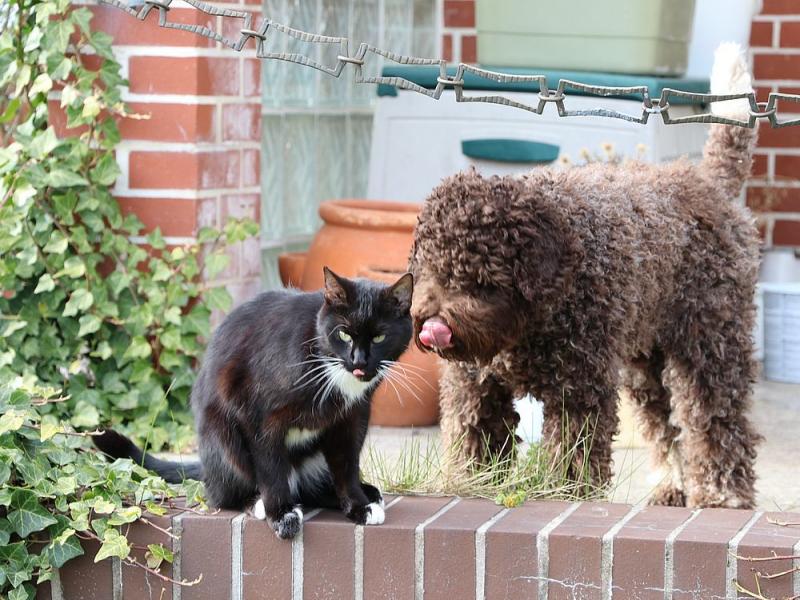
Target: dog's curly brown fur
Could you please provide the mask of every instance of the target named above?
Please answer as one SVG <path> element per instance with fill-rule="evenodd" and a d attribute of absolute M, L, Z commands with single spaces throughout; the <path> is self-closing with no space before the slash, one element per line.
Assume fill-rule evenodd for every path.
<path fill-rule="evenodd" d="M 656 492 L 655 502 L 675 505 L 749 507 L 754 503 L 754 458 L 758 437 L 746 417 L 755 370 L 752 349 L 753 301 L 759 257 L 759 239 L 752 215 L 734 202 L 750 170 L 754 131 L 716 124 L 711 129 L 704 160 L 698 165 L 682 160 L 662 166 L 631 162 L 619 165 L 597 164 L 562 170 L 543 169 L 522 177 L 483 177 L 473 170 L 450 177 L 432 192 L 421 212 L 410 260 L 416 283 L 413 311 L 417 344 L 423 322 L 432 317 L 441 317 L 454 334 L 451 348 L 437 350 L 447 360 L 441 384 L 442 430 L 446 444 L 458 439 L 462 454 L 479 459 L 509 447 L 508 436 L 518 422 L 511 400 L 529 391 L 545 404 L 545 439 L 554 450 L 575 444 L 587 424 L 595 430 L 588 457 L 579 448 L 571 469 L 574 477 L 587 465 L 595 483 L 604 484 L 611 478 L 611 443 L 618 426 L 616 407 L 619 386 L 629 387 L 648 437 L 655 443 L 658 462 L 671 468 L 672 478 Z"/>

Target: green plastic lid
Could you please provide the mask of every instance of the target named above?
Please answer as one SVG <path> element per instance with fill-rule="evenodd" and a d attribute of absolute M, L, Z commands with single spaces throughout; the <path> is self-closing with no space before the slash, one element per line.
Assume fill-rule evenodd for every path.
<path fill-rule="evenodd" d="M 573 71 L 558 71 L 511 67 L 502 68 L 482 66 L 481 68 L 506 74 L 521 75 L 544 75 L 547 79 L 547 85 L 550 90 L 556 89 L 561 78 L 589 85 L 619 87 L 648 86 L 650 98 L 657 99 L 665 87 L 693 93 L 707 93 L 709 89 L 709 79 L 673 77 Z M 388 65 L 383 68 L 382 73 L 383 77 L 400 77 L 427 89 L 436 88 L 439 71 L 438 66 L 426 66 Z M 540 92 L 538 82 L 513 82 L 503 83 L 482 77 L 470 72 L 464 72 L 464 89 L 480 91 L 532 92 L 536 93 Z M 396 96 L 398 92 L 395 86 L 379 84 L 377 92 L 379 96 Z M 670 104 L 693 104 L 690 99 L 679 97 L 671 97 Z M 629 94 L 611 97 L 642 100 L 641 94 Z M 569 95 L 592 95 L 582 91 L 569 89 L 565 92 Z M 455 75 L 457 70 L 455 66 L 447 68 L 447 74 L 450 78 Z"/>

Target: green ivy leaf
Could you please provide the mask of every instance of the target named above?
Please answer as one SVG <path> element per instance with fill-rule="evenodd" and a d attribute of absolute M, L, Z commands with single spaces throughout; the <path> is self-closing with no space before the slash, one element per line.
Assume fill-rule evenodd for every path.
<path fill-rule="evenodd" d="M 206 257 L 205 262 L 205 269 L 209 278 L 214 278 L 226 268 L 230 262 L 230 256 L 223 253 L 213 253 Z"/>
<path fill-rule="evenodd" d="M 94 301 L 93 294 L 85 288 L 77 288 L 72 294 L 63 311 L 62 316 L 67 317 L 77 315 L 78 311 L 86 311 L 91 307 Z"/>
<path fill-rule="evenodd" d="M 218 309 L 224 313 L 230 310 L 232 303 L 232 298 L 226 289 L 222 287 L 214 287 L 206 291 L 205 298 L 207 305 L 212 309 Z"/>
<path fill-rule="evenodd" d="M 138 336 L 132 339 L 130 344 L 125 352 L 123 356 L 123 360 L 146 358 L 150 355 L 152 350 L 150 345 L 144 337 Z"/>
<path fill-rule="evenodd" d="M 84 178 L 73 171 L 58 168 L 51 171 L 46 177 L 45 184 L 51 187 L 61 188 L 65 187 L 82 186 L 89 185 L 85 178 Z"/>
<path fill-rule="evenodd" d="M 133 522 L 137 520 L 141 517 L 142 512 L 140 506 L 129 506 L 127 507 L 115 510 L 111 517 L 107 520 L 109 525 L 117 526 Z"/>
<path fill-rule="evenodd" d="M 74 414 L 70 420 L 73 426 L 80 428 L 92 428 L 99 425 L 100 419 L 99 413 L 94 405 L 90 404 L 84 400 L 77 401 L 74 411 Z"/>
<path fill-rule="evenodd" d="M 37 497 L 34 492 L 27 490 L 17 490 L 13 493 L 10 510 L 7 517 L 17 535 L 23 538 L 28 537 L 31 533 L 42 530 L 51 525 L 57 523 L 57 520 L 51 515 L 47 509 L 40 505 Z"/>
<path fill-rule="evenodd" d="M 41 276 L 35 289 L 33 294 L 38 294 L 51 291 L 55 288 L 55 283 L 51 275 L 47 273 Z"/>
<path fill-rule="evenodd" d="M 84 551 L 79 541 L 75 535 L 75 529 L 68 529 L 60 536 L 51 542 L 47 548 L 47 552 L 51 563 L 54 567 L 59 568 L 63 566 L 66 562 L 76 557 L 83 555 Z"/>
<path fill-rule="evenodd" d="M 60 231 L 54 230 L 51 235 L 50 239 L 43 249 L 44 253 L 62 254 L 65 252 L 68 246 L 68 240 Z"/>
<path fill-rule="evenodd" d="M 95 332 L 99 330 L 102 323 L 100 318 L 91 314 L 86 314 L 79 319 L 80 328 L 78 332 L 78 338 Z"/>
<path fill-rule="evenodd" d="M 94 183 L 101 185 L 108 186 L 113 185 L 117 178 L 121 173 L 113 154 L 109 153 L 101 158 L 95 167 L 90 173 L 90 177 Z"/>
<path fill-rule="evenodd" d="M 104 533 L 102 546 L 95 557 L 94 562 L 99 562 L 106 558 L 115 557 L 122 559 L 126 558 L 130 552 L 130 547 L 126 538 L 120 534 L 116 529 L 109 528 Z"/>
<path fill-rule="evenodd" d="M 27 411 L 12 409 L 8 409 L 5 413 L 0 416 L 0 435 L 1 435 L 10 431 L 18 431 L 23 425 L 27 416 Z"/>
<path fill-rule="evenodd" d="M 164 561 L 172 563 L 174 559 L 174 555 L 172 551 L 168 549 L 161 544 L 148 544 L 148 550 L 145 555 L 147 566 L 153 569 L 158 569 Z"/>
<path fill-rule="evenodd" d="M 14 320 L 8 321 L 6 326 L 3 331 L 2 336 L 3 338 L 7 338 L 17 331 L 23 329 L 28 325 L 27 321 L 19 319 L 21 320 Z"/>
<path fill-rule="evenodd" d="M 85 264 L 81 258 L 76 256 L 72 256 L 65 261 L 63 271 L 64 274 L 71 278 L 75 278 L 82 277 L 86 272 L 86 268 Z"/>

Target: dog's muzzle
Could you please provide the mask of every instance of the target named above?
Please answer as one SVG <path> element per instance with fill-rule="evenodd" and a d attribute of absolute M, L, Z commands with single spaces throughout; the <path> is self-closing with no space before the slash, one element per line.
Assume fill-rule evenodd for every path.
<path fill-rule="evenodd" d="M 427 348 L 436 349 L 444 349 L 452 347 L 452 331 L 448 325 L 440 317 L 433 317 L 424 322 L 418 337 L 421 344 Z"/>

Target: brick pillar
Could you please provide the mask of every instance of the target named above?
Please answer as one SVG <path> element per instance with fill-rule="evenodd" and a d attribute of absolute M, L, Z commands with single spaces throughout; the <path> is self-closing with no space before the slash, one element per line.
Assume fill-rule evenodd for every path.
<path fill-rule="evenodd" d="M 476 45 L 475 0 L 444 0 L 443 5 L 443 58 L 448 61 L 456 63 L 460 62 L 471 63 L 477 62 Z"/>
<path fill-rule="evenodd" d="M 178 244 L 193 241 L 199 227 L 224 225 L 227 218 L 248 216 L 258 221 L 260 201 L 260 66 L 252 39 L 240 54 L 203 37 L 187 32 L 158 28 L 158 10 L 153 9 L 144 23 L 113 7 L 94 5 L 92 26 L 114 36 L 114 51 L 131 86 L 124 96 L 133 110 L 149 119 L 126 119 L 120 124 L 122 139 L 116 153 L 122 172 L 113 192 L 125 212 L 135 212 L 149 230 L 159 226 L 168 243 Z M 253 296 L 260 288 L 260 246 L 257 238 L 230 247 L 231 265 L 218 277 L 238 302 Z M 202 25 L 232 37 L 241 20 L 211 16 L 176 2 L 167 15 L 170 21 Z M 259 2 L 236 0 L 223 6 L 237 10 L 249 8 L 260 16 Z"/>
<path fill-rule="evenodd" d="M 767 247 L 782 246 L 800 247 L 800 127 L 773 129 L 764 123 L 761 128 L 753 175 L 747 190 L 748 205 L 758 213 Z M 755 83 L 759 101 L 766 101 L 770 92 L 800 93 L 800 3 L 795 0 L 765 0 L 762 12 L 753 19 L 750 44 L 752 49 Z M 800 105 L 783 101 L 778 107 L 783 120 L 791 113 L 800 113 Z"/>

